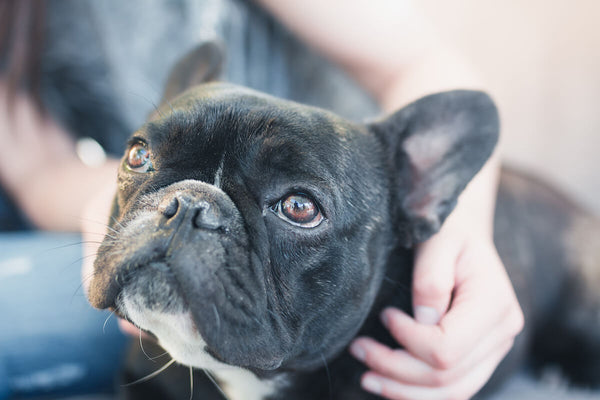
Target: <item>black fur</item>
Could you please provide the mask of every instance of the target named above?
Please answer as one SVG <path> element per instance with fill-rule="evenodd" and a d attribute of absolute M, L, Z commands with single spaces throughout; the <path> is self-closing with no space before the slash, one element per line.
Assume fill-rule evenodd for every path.
<path fill-rule="evenodd" d="M 150 152 L 153 170 L 145 174 L 131 171 L 123 160 L 111 226 L 116 232 L 105 239 L 95 265 L 96 273 L 90 287 L 90 301 L 99 308 L 112 307 L 123 313 L 124 291 L 142 307 L 173 313 L 189 309 L 196 327 L 206 342 L 206 351 L 219 361 L 245 368 L 266 380 L 285 375 L 286 383 L 271 399 L 368 399 L 374 397 L 359 389 L 359 377 L 365 368 L 346 353 L 345 348 L 358 333 L 396 346 L 377 318 L 383 306 L 394 306 L 410 312 L 412 246 L 435 233 L 456 204 L 457 197 L 491 154 L 498 135 L 498 117 L 492 101 L 482 92 L 456 91 L 427 96 L 380 122 L 364 125 L 347 122 L 325 111 L 280 100 L 228 84 L 208 84 L 189 90 L 158 113 L 134 135 L 133 143 L 144 143 Z M 582 303 L 577 296 L 564 296 L 565 279 L 580 283 L 578 271 L 564 256 L 566 249 L 562 236 L 570 220 L 584 213 L 558 201 L 549 189 L 523 202 L 533 188 L 513 194 L 516 178 L 502 185 L 496 219 L 497 246 L 512 277 L 529 320 L 542 327 L 561 323 L 551 312 L 563 295 L 571 306 Z M 274 212 L 277 202 L 293 192 L 312 197 L 325 219 L 315 228 L 302 228 L 286 222 Z M 519 361 L 527 344 L 524 340 L 542 333 L 530 326 L 491 382 L 498 382 Z M 600 354 L 581 326 L 562 327 L 574 337 L 588 337 L 586 350 Z M 540 245 L 537 235 L 543 234 L 555 243 L 551 249 Z M 534 291 L 530 285 L 543 279 L 550 290 Z M 532 257 L 519 257 L 524 242 Z M 529 204 L 535 212 L 524 216 L 523 204 Z M 540 339 L 541 354 L 550 354 Z M 166 383 L 187 388 L 186 383 Z M 159 382 L 169 381 L 168 373 Z"/>

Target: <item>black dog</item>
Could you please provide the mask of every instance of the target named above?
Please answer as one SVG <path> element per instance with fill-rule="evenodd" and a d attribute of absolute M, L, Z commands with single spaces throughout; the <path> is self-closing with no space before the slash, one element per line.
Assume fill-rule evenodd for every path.
<path fill-rule="evenodd" d="M 364 367 L 347 355 L 346 347 L 358 333 L 394 345 L 376 316 L 387 305 L 410 311 L 410 284 L 414 245 L 434 235 L 456 204 L 457 197 L 491 154 L 498 136 L 498 115 L 490 98 L 482 92 L 456 91 L 427 96 L 379 122 L 362 125 L 348 122 L 330 113 L 227 84 L 213 83 L 192 88 L 166 106 L 133 135 L 119 171 L 119 188 L 111 217 L 112 232 L 101 245 L 89 294 L 93 306 L 112 309 L 155 337 L 179 364 L 208 370 L 219 382 L 230 399 L 362 399 L 375 398 L 358 387 Z M 550 188 L 511 172 L 503 173 L 496 216 L 496 244 L 516 288 L 529 325 L 495 376 L 497 381 L 521 359 L 527 346 L 540 362 L 560 361 L 575 381 L 600 383 L 600 316 L 600 225 Z M 189 371 L 173 367 L 174 371 L 133 389 L 142 398 L 187 398 Z M 221 398 L 217 390 L 206 385 L 196 372 L 195 387 L 199 399 Z M 145 374 L 147 366 L 133 366 L 132 374 Z"/>

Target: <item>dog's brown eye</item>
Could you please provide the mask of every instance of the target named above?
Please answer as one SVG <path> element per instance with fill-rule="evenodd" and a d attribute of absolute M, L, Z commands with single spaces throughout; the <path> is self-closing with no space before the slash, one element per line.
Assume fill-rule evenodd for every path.
<path fill-rule="evenodd" d="M 322 222 L 323 216 L 316 203 L 309 197 L 303 194 L 292 194 L 280 200 L 275 207 L 274 211 L 283 219 L 295 225 L 308 228 L 316 227 Z"/>
<path fill-rule="evenodd" d="M 132 145 L 128 153 L 127 161 L 127 165 L 132 171 L 139 172 L 148 172 L 153 170 L 152 163 L 150 157 L 150 152 L 143 143 L 137 143 Z"/>

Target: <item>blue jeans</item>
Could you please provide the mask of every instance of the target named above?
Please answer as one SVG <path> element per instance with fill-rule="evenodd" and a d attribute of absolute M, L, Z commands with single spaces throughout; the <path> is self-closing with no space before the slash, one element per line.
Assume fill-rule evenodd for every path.
<path fill-rule="evenodd" d="M 0 400 L 38 396 L 49 396 L 54 397 L 88 393 L 108 393 L 114 390 L 128 339 L 119 331 L 116 318 L 109 318 L 109 313 L 92 309 L 86 300 L 82 290 L 80 277 L 81 261 L 80 236 L 73 234 L 42 233 L 36 232 L 0 233 Z"/>

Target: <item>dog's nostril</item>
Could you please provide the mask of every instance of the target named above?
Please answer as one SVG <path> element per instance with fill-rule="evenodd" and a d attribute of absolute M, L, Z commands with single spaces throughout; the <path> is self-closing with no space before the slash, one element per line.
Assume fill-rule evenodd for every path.
<path fill-rule="evenodd" d="M 177 197 L 173 197 L 169 203 L 164 209 L 163 212 L 162 210 L 164 216 L 169 219 L 175 216 L 179 208 L 179 201 Z"/>
<path fill-rule="evenodd" d="M 203 210 L 201 209 L 197 209 L 194 214 L 192 219 L 192 223 L 193 227 L 197 229 L 201 227 L 200 225 L 202 221 L 202 217 L 201 215 Z"/>
<path fill-rule="evenodd" d="M 192 219 L 192 223 L 193 227 L 197 229 L 201 229 L 218 230 L 222 228 L 222 221 L 220 220 L 218 211 L 208 203 L 203 203 L 198 205 Z"/>
<path fill-rule="evenodd" d="M 228 233 L 227 224 L 227 220 L 218 206 L 204 199 L 200 199 L 196 197 L 183 194 L 178 194 L 169 199 L 165 199 L 159 211 L 165 219 L 165 223 L 184 218 L 188 221 L 188 227 L 195 229 L 217 231 L 223 233 Z M 178 215 L 182 218 L 177 217 Z"/>

